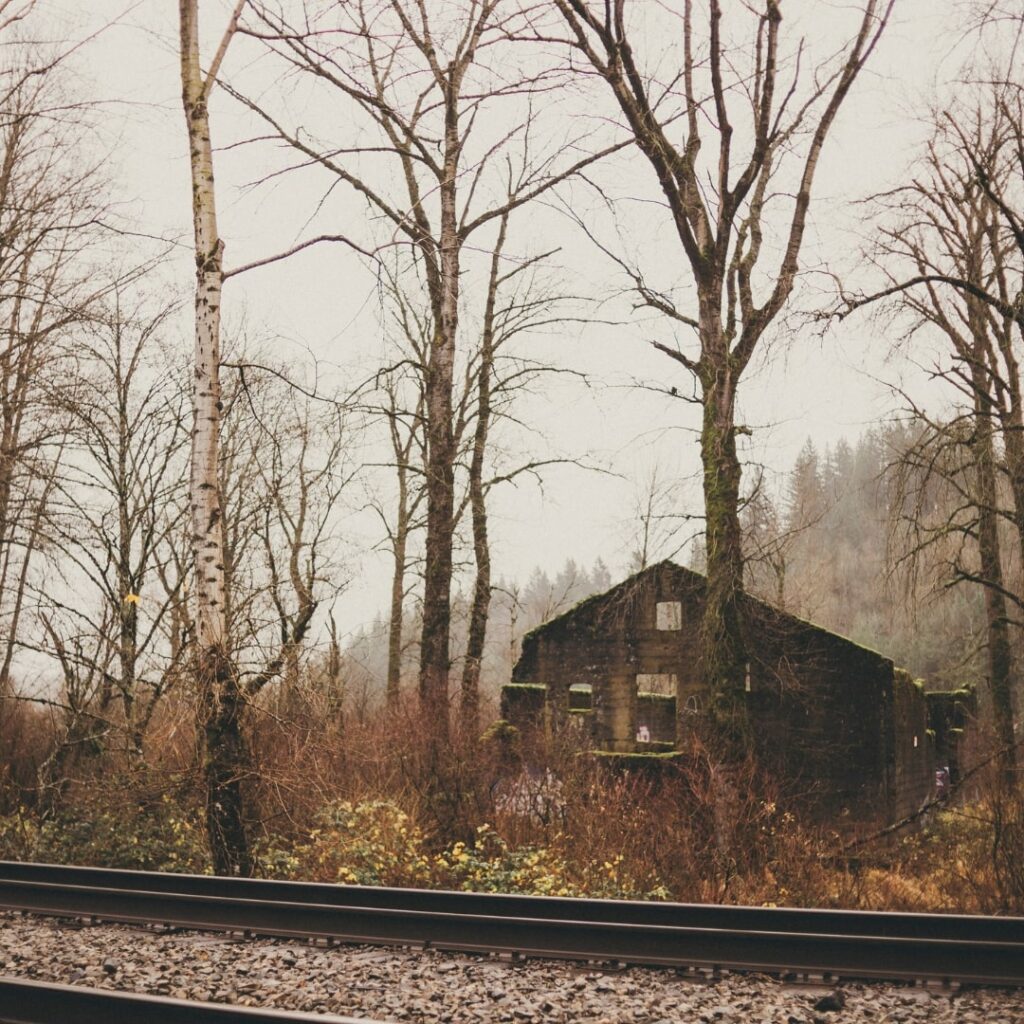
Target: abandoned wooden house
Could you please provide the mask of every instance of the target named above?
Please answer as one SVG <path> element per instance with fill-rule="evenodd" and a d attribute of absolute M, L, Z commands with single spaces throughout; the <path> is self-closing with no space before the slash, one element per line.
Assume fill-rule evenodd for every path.
<path fill-rule="evenodd" d="M 779 772 L 789 788 L 830 809 L 894 819 L 917 808 L 933 792 L 935 767 L 949 765 L 955 775 L 964 727 L 973 712 L 973 695 L 968 691 L 933 696 L 885 656 L 746 595 L 743 600 L 748 661 L 745 682 L 757 755 L 763 764 Z M 705 584 L 704 576 L 668 561 L 654 565 L 533 630 L 524 638 L 521 656 L 502 695 L 502 715 L 515 724 L 556 729 L 577 727 L 595 750 L 623 753 L 662 753 L 687 747 L 686 736 L 699 721 L 705 697 L 699 666 L 699 629 Z"/>

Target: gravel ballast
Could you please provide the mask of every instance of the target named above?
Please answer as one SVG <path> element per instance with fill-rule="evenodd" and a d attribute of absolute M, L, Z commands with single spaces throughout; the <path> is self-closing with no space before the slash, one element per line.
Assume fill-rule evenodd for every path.
<path fill-rule="evenodd" d="M 285 940 L 244 940 L 208 933 L 155 931 L 123 926 L 81 926 L 51 919 L 0 912 L 0 975 L 158 994 L 178 998 L 370 1017 L 381 1021 L 522 1024 L 790 1024 L 844 1024 L 848 1022 L 966 1024 L 1024 1024 L 1024 990 L 945 990 L 904 985 L 845 983 L 837 987 L 796 986 L 768 977 L 727 973 L 717 980 L 696 980 L 673 971 L 636 968 L 606 971 L 572 963 L 532 960 L 510 964 L 486 957 L 359 946 L 326 947 Z"/>

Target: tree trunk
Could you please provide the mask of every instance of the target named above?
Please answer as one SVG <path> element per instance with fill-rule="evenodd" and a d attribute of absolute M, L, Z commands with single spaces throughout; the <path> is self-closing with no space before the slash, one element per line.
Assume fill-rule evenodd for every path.
<path fill-rule="evenodd" d="M 130 485 L 128 460 L 129 432 L 127 401 L 128 386 L 119 380 L 118 410 L 118 462 L 116 484 L 118 507 L 118 599 L 119 641 L 118 646 L 119 682 L 124 720 L 127 759 L 130 764 L 136 762 L 142 755 L 141 741 L 134 724 L 138 635 L 138 591 L 141 585 L 132 576 L 132 532 L 129 520 Z"/>
<path fill-rule="evenodd" d="M 398 495 L 395 526 L 390 535 L 393 562 L 388 644 L 388 661 L 386 695 L 388 708 L 395 709 L 400 698 L 404 635 L 404 608 L 409 540 L 424 493 L 421 484 L 413 470 L 412 460 L 416 451 L 420 467 L 423 467 L 423 448 L 421 431 L 424 421 L 424 378 L 418 381 L 418 401 L 404 437 L 397 382 L 390 382 L 388 388 L 388 411 L 391 441 L 397 475 Z M 410 489 L 410 478 L 414 483 Z"/>
<path fill-rule="evenodd" d="M 7 344 L 0 356 L 0 521 L 0 598 L 14 592 L 15 606 L 7 623 L 3 661 L 0 671 L 0 700 L 8 694 L 10 669 L 25 592 L 30 559 L 36 548 L 40 524 L 46 504 L 41 497 L 33 514 L 34 524 L 29 533 L 28 545 L 20 553 L 16 538 L 18 528 L 27 514 L 28 500 L 13 501 L 15 474 L 33 444 L 26 446 L 23 431 L 30 404 L 29 384 L 42 369 L 41 360 L 36 357 L 37 342 L 33 334 L 21 335 L 18 320 L 22 300 L 16 298 L 6 326 Z M 14 140 L 8 137 L 0 181 L 0 205 L 11 207 L 14 197 L 9 195 L 11 170 L 17 150 Z M 16 293 L 25 293 L 30 262 L 26 257 L 14 286 Z M 48 493 L 52 477 L 43 490 Z"/>
<path fill-rule="evenodd" d="M 0 703 L 10 694 L 10 671 L 24 603 L 28 588 L 28 575 L 32 559 L 43 538 L 43 521 L 47 511 L 50 492 L 63 456 L 63 449 L 53 461 L 49 476 L 36 503 L 31 524 L 27 531 L 27 537 L 15 580 L 15 568 L 12 563 L 12 553 L 15 545 L 8 540 L 5 545 L 5 522 L 0 518 L 0 547 L 5 547 L 3 560 L 0 564 L 0 593 L 13 591 L 15 598 L 3 639 L 4 649 L 3 657 L 0 661 Z"/>
<path fill-rule="evenodd" d="M 449 731 L 450 616 L 454 521 L 454 440 L 452 399 L 454 375 L 454 357 L 458 323 L 460 243 L 456 206 L 456 181 L 459 148 L 456 82 L 449 81 L 447 91 L 444 178 L 441 183 L 440 271 L 435 300 L 435 322 L 426 376 L 427 457 L 426 472 L 427 506 L 423 619 L 419 687 L 421 711 L 432 743 L 447 742 Z"/>
<path fill-rule="evenodd" d="M 1013 501 L 1013 516 L 1022 566 L 1024 566 L 1024 424 L 1022 424 L 1019 396 L 1014 396 L 1013 404 L 1003 419 L 1001 432 L 1003 440 L 1005 469 Z"/>
<path fill-rule="evenodd" d="M 975 420 L 973 449 L 978 497 L 978 545 L 981 577 L 984 583 L 985 606 L 988 641 L 989 682 L 998 751 L 998 761 L 1003 780 L 1011 785 L 1014 781 L 1016 764 L 1012 701 L 1014 662 L 1010 640 L 998 528 L 997 495 L 992 423 L 990 417 L 987 382 L 978 359 L 972 361 Z M 978 334 L 976 329 L 975 338 L 983 339 L 984 333 Z"/>
<path fill-rule="evenodd" d="M 484 457 L 491 414 L 490 397 L 492 362 L 490 332 L 485 328 L 485 337 L 478 382 L 478 407 L 469 483 L 473 541 L 476 572 L 461 685 L 461 718 L 464 735 L 469 736 L 475 733 L 478 726 L 479 710 L 479 684 L 491 595 L 491 570 L 487 521 L 485 486 L 483 481 Z"/>
<path fill-rule="evenodd" d="M 337 632 L 337 626 L 332 613 L 329 618 L 329 630 L 330 640 L 328 652 L 327 671 L 327 694 L 328 710 L 332 719 L 336 720 L 339 729 L 344 730 L 344 696 L 341 666 L 341 650 Z"/>
<path fill-rule="evenodd" d="M 126 753 L 129 763 L 137 762 L 142 754 L 141 735 L 138 730 L 135 718 L 137 644 L 137 602 L 131 599 L 136 595 L 125 592 L 119 611 L 119 646 L 118 653 L 122 709 L 125 721 Z"/>
<path fill-rule="evenodd" d="M 387 706 L 393 709 L 397 706 L 400 693 L 404 614 L 405 580 L 409 523 L 407 467 L 399 464 L 399 496 L 397 520 L 393 548 L 393 568 L 388 643 L 388 662 L 386 692 Z"/>
<path fill-rule="evenodd" d="M 242 718 L 246 704 L 238 684 L 237 669 L 227 657 L 218 664 L 213 661 L 220 649 L 215 647 L 209 650 L 200 671 L 217 673 L 212 679 L 201 675 L 202 711 L 205 744 L 206 822 L 214 873 L 227 876 L 247 876 L 252 874 L 250 843 L 245 822 L 243 784 L 251 766 L 250 754 L 242 728 Z"/>
<path fill-rule="evenodd" d="M 198 0 L 179 0 L 182 96 L 189 141 L 196 269 L 195 348 L 190 494 L 196 611 L 196 671 L 206 747 L 205 766 L 209 841 L 216 872 L 229 875 L 250 874 L 251 860 L 243 813 L 241 783 L 249 761 L 240 721 L 244 703 L 228 645 L 226 611 L 226 579 L 222 512 L 218 470 L 221 403 L 219 338 L 224 248 L 217 226 L 208 101 L 216 66 L 235 28 L 242 4 L 238 4 L 209 77 L 204 79 L 199 62 Z"/>
<path fill-rule="evenodd" d="M 461 716 L 464 734 L 474 735 L 479 723 L 479 686 L 491 597 L 491 570 L 484 489 L 481 478 L 483 442 L 476 441 L 471 468 L 471 510 L 476 572 L 461 687 Z"/>
<path fill-rule="evenodd" d="M 730 371 L 728 351 L 723 347 L 722 358 L 715 370 L 704 375 L 703 416 L 701 451 L 706 522 L 706 596 L 700 631 L 702 677 L 708 688 L 711 723 L 724 742 L 729 756 L 742 756 L 749 748 L 749 724 L 744 690 L 746 659 L 742 625 L 743 561 L 739 506 L 741 471 L 735 444 L 735 384 Z"/>
<path fill-rule="evenodd" d="M 981 368 L 974 368 L 974 380 L 984 378 L 990 385 L 986 390 L 986 395 L 991 397 L 991 408 L 998 415 L 1001 438 L 1003 442 L 1003 466 L 1009 486 L 1013 504 L 1012 517 L 1017 535 L 1018 553 L 1024 567 L 1024 397 L 1022 393 L 1021 374 L 1014 339 L 1017 332 L 1024 339 L 1024 324 L 1011 322 L 1000 325 L 994 332 L 995 345 L 983 347 L 980 356 L 985 373 L 981 374 Z M 972 309 L 972 325 L 984 329 L 985 321 Z M 973 271 L 977 263 L 971 262 L 972 279 L 977 280 L 981 275 Z M 985 258 L 980 253 L 973 258 L 983 263 Z M 983 240 L 979 238 L 977 244 L 982 253 Z M 986 255 L 994 255 L 990 246 Z M 1002 366 L 998 357 L 1002 356 Z"/>
<path fill-rule="evenodd" d="M 509 219 L 507 214 L 500 219 L 498 234 L 492 254 L 481 338 L 481 348 L 477 384 L 477 416 L 469 474 L 470 504 L 476 572 L 461 687 L 461 717 L 464 736 L 475 735 L 479 724 L 479 686 L 491 597 L 491 570 L 484 475 L 484 464 L 492 413 L 491 393 L 494 364 L 496 303 L 500 280 L 501 255 L 504 247 Z"/>
<path fill-rule="evenodd" d="M 419 688 L 420 703 L 426 727 L 434 739 L 443 740 L 448 736 L 448 701 L 450 622 L 454 493 L 454 481 L 451 392 L 453 377 L 453 349 L 443 330 L 437 330 L 432 344 L 431 361 L 427 377 L 427 527 L 425 549 L 424 599 Z"/>

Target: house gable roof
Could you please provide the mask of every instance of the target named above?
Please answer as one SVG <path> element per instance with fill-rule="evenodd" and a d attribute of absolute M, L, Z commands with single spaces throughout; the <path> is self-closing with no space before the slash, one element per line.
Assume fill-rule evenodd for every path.
<path fill-rule="evenodd" d="M 669 560 L 662 560 L 632 575 L 605 591 L 586 598 L 564 612 L 531 630 L 523 639 L 524 646 L 536 638 L 566 625 L 570 621 L 585 615 L 619 599 L 626 599 L 639 585 L 656 576 L 665 574 L 671 577 L 674 582 L 701 595 L 706 585 L 706 576 Z M 743 600 L 751 610 L 776 623 L 819 634 L 835 646 L 848 648 L 852 654 L 892 665 L 892 661 L 879 652 L 839 634 L 787 612 L 748 594 L 743 594 Z"/>

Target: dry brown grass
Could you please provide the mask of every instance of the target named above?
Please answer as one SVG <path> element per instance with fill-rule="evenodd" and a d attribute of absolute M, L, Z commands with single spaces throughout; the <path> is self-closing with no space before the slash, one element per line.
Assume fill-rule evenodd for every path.
<path fill-rule="evenodd" d="M 484 736 L 459 737 L 439 750 L 421 742 L 414 701 L 393 710 L 346 720 L 318 694 L 292 695 L 284 703 L 272 694 L 250 715 L 253 768 L 248 787 L 252 834 L 264 856 L 265 873 L 344 879 L 355 870 L 370 879 L 627 897 L 645 896 L 704 902 L 992 913 L 1024 912 L 1024 798 L 999 787 L 994 773 L 974 776 L 968 802 L 929 815 L 914 831 L 857 847 L 855 860 L 846 853 L 853 826 L 838 831 L 804 816 L 775 782 L 750 763 L 725 767 L 698 745 L 676 761 L 652 759 L 639 771 L 591 755 L 572 734 L 524 736 L 510 729 L 485 730 Z M 144 765 L 130 765 L 115 745 L 77 760 L 58 811 L 63 830 L 40 828 L 31 811 L 36 768 L 51 748 L 54 734 L 46 715 L 8 704 L 3 741 L 4 814 L 0 826 L 11 855 L 32 856 L 32 842 L 70 860 L 123 862 L 129 853 L 119 832 L 138 827 L 151 862 L 173 864 L 175 856 L 195 869 L 202 852 L 185 833 L 202 827 L 199 751 L 191 708 L 184 698 L 168 701 L 150 730 Z M 375 822 L 376 844 L 359 846 L 338 822 Z"/>

